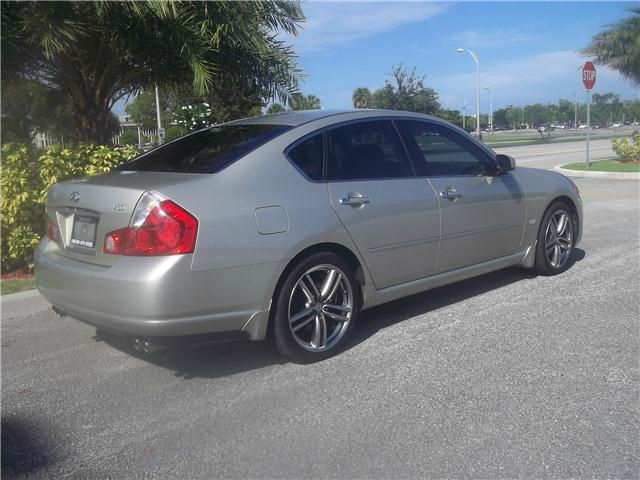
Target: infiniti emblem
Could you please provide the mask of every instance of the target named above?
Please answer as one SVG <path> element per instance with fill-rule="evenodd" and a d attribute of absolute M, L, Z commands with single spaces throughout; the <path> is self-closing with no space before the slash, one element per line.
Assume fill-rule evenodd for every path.
<path fill-rule="evenodd" d="M 77 202 L 80 200 L 80 196 L 79 192 L 72 192 L 69 197 L 71 201 L 76 202 Z"/>

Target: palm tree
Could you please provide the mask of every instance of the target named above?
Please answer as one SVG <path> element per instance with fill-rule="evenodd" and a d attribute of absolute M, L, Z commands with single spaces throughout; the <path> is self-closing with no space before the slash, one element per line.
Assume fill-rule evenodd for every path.
<path fill-rule="evenodd" d="M 636 84 L 640 84 L 640 8 L 630 8 L 631 16 L 621 20 L 595 36 L 588 47 L 582 50 L 583 54 L 594 57 L 596 63 L 606 65 L 613 69 L 617 70 Z"/>
<path fill-rule="evenodd" d="M 352 96 L 353 108 L 371 108 L 372 104 L 372 95 L 369 89 L 365 87 L 359 87 L 354 90 Z"/>
<path fill-rule="evenodd" d="M 294 36 L 304 18 L 298 1 L 279 0 L 243 2 L 173 1 L 152 0 L 147 2 L 2 2 L 2 38 L 1 47 L 3 82 L 7 79 L 21 81 L 26 78 L 35 79 L 69 97 L 80 139 L 102 144 L 109 141 L 108 125 L 111 120 L 110 110 L 116 101 L 145 89 L 153 90 L 156 84 L 169 87 L 192 84 L 196 94 L 226 99 L 241 91 L 244 97 L 262 99 L 273 97 L 284 99 L 297 90 L 299 73 L 292 48 L 278 38 L 278 30 Z"/>
<path fill-rule="evenodd" d="M 289 102 L 290 109 L 294 111 L 305 110 L 311 110 L 320 109 L 321 105 L 319 97 L 313 94 L 305 95 L 298 93 L 290 95 Z"/>

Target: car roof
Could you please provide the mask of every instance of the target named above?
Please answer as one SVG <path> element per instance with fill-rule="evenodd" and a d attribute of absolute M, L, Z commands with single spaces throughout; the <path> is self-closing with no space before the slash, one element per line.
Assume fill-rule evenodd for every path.
<path fill-rule="evenodd" d="M 409 116 L 414 117 L 436 119 L 430 116 L 413 112 L 377 109 L 350 109 L 348 110 L 306 110 L 264 115 L 263 116 L 247 118 L 226 123 L 229 125 L 254 124 L 285 125 L 295 127 L 329 117 L 336 117 L 334 121 L 339 122 L 341 116 L 348 116 L 353 119 L 355 113 L 357 118 L 400 116 L 405 117 Z"/>

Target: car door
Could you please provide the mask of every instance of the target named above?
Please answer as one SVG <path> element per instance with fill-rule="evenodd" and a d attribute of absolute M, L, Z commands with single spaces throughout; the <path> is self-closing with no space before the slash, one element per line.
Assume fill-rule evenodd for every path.
<path fill-rule="evenodd" d="M 376 288 L 381 289 L 430 275 L 435 271 L 440 225 L 438 201 L 434 192 L 425 189 L 424 180 L 417 178 L 394 126 L 389 119 L 351 123 L 331 129 L 326 132 L 327 152 L 327 181 L 331 204 L 352 238 L 372 276 Z"/>
<path fill-rule="evenodd" d="M 440 273 L 510 255 L 519 251 L 523 233 L 525 217 L 525 204 L 523 192 L 511 173 L 498 174 L 493 157 L 471 138 L 444 124 L 434 121 L 415 121 L 403 120 L 396 123 L 414 160 L 418 174 L 426 176 L 438 196 L 441 212 L 441 236 L 436 271 Z"/>

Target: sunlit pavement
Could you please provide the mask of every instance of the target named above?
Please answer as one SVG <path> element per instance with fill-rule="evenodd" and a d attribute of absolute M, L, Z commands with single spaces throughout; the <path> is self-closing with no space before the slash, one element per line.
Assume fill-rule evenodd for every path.
<path fill-rule="evenodd" d="M 28 478 L 159 478 L 266 477 L 270 478 L 531 477 L 611 477 L 636 478 L 640 469 L 640 256 L 639 181 L 577 179 L 585 203 L 585 232 L 571 269 L 561 276 L 545 279 L 517 269 L 504 270 L 385 305 L 363 314 L 351 348 L 339 356 L 309 367 L 281 362 L 269 344 L 242 343 L 137 357 L 120 345 L 112 345 L 94 338 L 95 330 L 71 319 L 57 317 L 35 298 L 4 305 L 2 323 L 2 478 L 20 474 Z"/>

